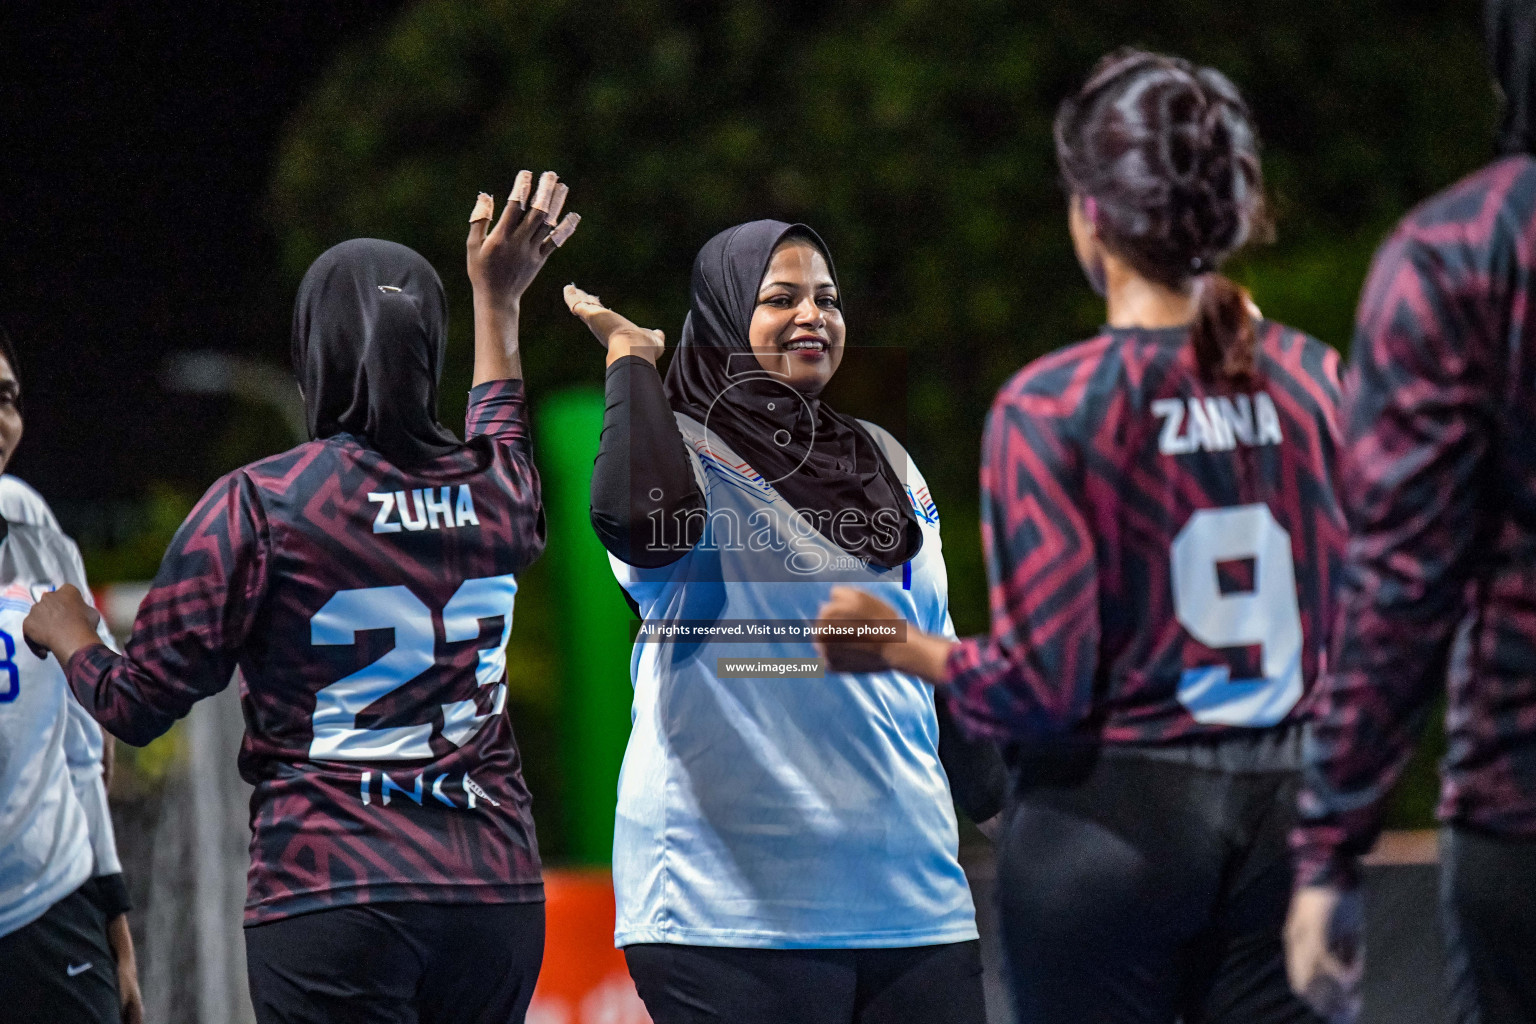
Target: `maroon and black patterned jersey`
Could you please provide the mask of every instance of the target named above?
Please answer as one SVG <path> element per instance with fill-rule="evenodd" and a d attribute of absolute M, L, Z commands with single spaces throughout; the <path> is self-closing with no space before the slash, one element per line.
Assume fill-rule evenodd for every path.
<path fill-rule="evenodd" d="M 465 447 L 405 471 L 348 434 L 313 441 L 241 469 L 216 482 L 178 531 L 142 606 L 123 657 L 98 644 L 76 653 L 67 670 L 76 697 L 107 729 L 130 743 L 143 744 L 164 732 L 198 700 L 224 688 L 238 666 L 247 731 L 239 757 L 242 777 L 254 785 L 247 924 L 333 906 L 376 901 L 519 902 L 543 898 L 530 801 L 505 705 L 505 647 L 512 625 L 516 574 L 537 559 L 544 545 L 544 519 L 528 433 L 522 382 L 514 380 L 482 384 L 471 393 Z"/>
<path fill-rule="evenodd" d="M 1342 493 L 1352 535 L 1330 670 L 1319 689 L 1318 717 L 1297 845 L 1303 882 L 1326 881 L 1372 844 L 1380 828 L 1384 798 L 1408 761 L 1413 741 L 1442 685 L 1448 688 L 1448 752 L 1444 762 L 1440 817 L 1506 835 L 1536 836 L 1536 302 L 1536 159 L 1522 156 L 1500 159 L 1411 212 L 1378 252 L 1362 296 L 1345 394 Z"/>
<path fill-rule="evenodd" d="M 1337 354 L 1320 342 L 1275 322 L 1257 323 L 1259 373 L 1251 386 L 1210 385 L 1201 379 L 1185 329 L 1113 330 L 1033 362 L 1006 384 L 992 406 L 985 434 L 982 471 L 982 534 L 990 582 L 992 634 L 963 641 L 949 654 L 947 694 L 959 719 L 976 732 L 1028 742 L 1070 736 L 1117 744 L 1162 744 L 1291 722 L 1318 671 L 1344 544 L 1344 526 L 1335 495 Z"/>

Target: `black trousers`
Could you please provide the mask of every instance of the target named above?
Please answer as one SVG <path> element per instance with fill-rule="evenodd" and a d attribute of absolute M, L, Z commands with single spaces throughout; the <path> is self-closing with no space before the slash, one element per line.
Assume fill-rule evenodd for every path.
<path fill-rule="evenodd" d="M 785 950 L 712 947 L 665 944 L 638 944 L 624 947 L 630 974 L 654 1024 L 985 1024 L 979 943 L 973 942 L 890 949 Z"/>
<path fill-rule="evenodd" d="M 1319 1020 L 1291 991 L 1285 974 L 1282 935 L 1291 889 L 1291 864 L 1287 843 L 1298 780 L 1291 772 L 1239 774 L 1126 755 L 1091 755 L 1025 764 L 999 853 L 998 890 L 1002 933 L 1019 1020 L 1033 1024 L 1208 1024 L 1286 1024 Z"/>
<path fill-rule="evenodd" d="M 1462 1024 L 1533 1024 L 1536 1020 L 1536 841 L 1504 838 L 1452 825 L 1442 832 L 1441 882 L 1442 910 L 1448 949 L 1448 971 L 1454 1017 Z"/>
<path fill-rule="evenodd" d="M 246 928 L 247 965 L 252 999 L 259 1024 L 523 1024 L 542 961 L 545 925 L 543 902 L 515 904 L 460 905 L 381 903 L 328 909 Z"/>
<path fill-rule="evenodd" d="M 41 918 L 0 938 L 0 1018 L 10 1024 L 116 1024 L 121 1018 L 115 959 L 107 938 L 105 912 L 82 888 L 54 904 Z"/>

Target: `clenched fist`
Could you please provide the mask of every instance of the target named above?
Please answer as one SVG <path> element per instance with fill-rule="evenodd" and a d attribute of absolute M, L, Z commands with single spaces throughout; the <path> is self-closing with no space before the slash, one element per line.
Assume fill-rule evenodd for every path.
<path fill-rule="evenodd" d="M 43 594 L 23 622 L 24 638 L 35 654 L 43 658 L 50 651 L 63 667 L 80 648 L 101 642 L 97 632 L 100 615 L 84 598 L 75 586 L 67 584 L 57 590 Z"/>

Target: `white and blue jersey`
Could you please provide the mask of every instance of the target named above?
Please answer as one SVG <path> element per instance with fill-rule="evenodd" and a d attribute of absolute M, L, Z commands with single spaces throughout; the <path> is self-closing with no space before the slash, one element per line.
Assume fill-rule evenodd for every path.
<path fill-rule="evenodd" d="M 0 935 L 6 935 L 33 921 L 92 876 L 120 872 L 101 773 L 102 737 L 99 728 L 72 697 L 56 659 L 38 659 L 22 639 L 22 623 L 39 594 L 70 582 L 90 598 L 78 550 L 66 536 L 48 525 L 12 522 L 0 547 Z M 103 642 L 112 643 L 104 625 L 98 630 Z"/>
<path fill-rule="evenodd" d="M 810 640 L 786 637 L 742 643 L 703 639 L 636 643 L 632 658 L 633 728 L 620 775 L 614 857 L 618 945 L 656 943 L 775 948 L 901 947 L 967 941 L 977 937 L 971 893 L 957 858 L 957 827 L 949 786 L 939 758 L 933 691 L 917 678 L 894 672 L 803 678 L 721 678 L 719 659 L 815 658 Z M 696 420 L 676 415 L 710 516 L 703 537 L 683 558 L 658 570 L 637 569 L 613 558 L 614 571 L 648 623 L 814 621 L 834 582 L 859 585 L 890 602 L 916 628 L 952 636 L 937 514 L 922 478 L 896 440 L 878 426 L 864 424 L 904 479 L 923 531 L 923 548 L 907 567 L 883 572 L 861 565 L 815 530 L 756 472 Z"/>
<path fill-rule="evenodd" d="M 96 864 L 95 876 L 118 874 L 121 870 L 103 779 L 104 736 L 98 724 L 75 700 L 68 700 L 70 736 L 65 744 L 72 753 L 70 770 L 77 796 L 86 812 Z M 0 475 L 0 518 L 11 524 L 25 523 L 62 530 L 54 512 L 40 493 L 18 477 L 8 473 Z M 72 547 L 70 565 L 79 569 L 79 579 L 71 578 L 88 602 L 92 600 L 77 550 Z M 101 632 L 104 637 L 108 635 L 104 625 Z"/>

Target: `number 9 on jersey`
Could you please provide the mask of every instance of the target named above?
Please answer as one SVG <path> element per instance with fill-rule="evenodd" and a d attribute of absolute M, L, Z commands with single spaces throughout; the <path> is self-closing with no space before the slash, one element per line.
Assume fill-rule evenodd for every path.
<path fill-rule="evenodd" d="M 1263 503 L 1195 512 L 1175 539 L 1171 551 L 1171 583 L 1176 618 L 1194 639 L 1212 650 L 1259 645 L 1262 678 L 1233 680 L 1226 664 L 1185 669 L 1179 681 L 1178 698 L 1197 723 L 1258 728 L 1281 722 L 1303 695 L 1301 660 L 1303 637 L 1290 536 Z M 1253 589 L 1223 593 L 1218 581 L 1218 563 L 1241 560 L 1253 561 Z"/>

